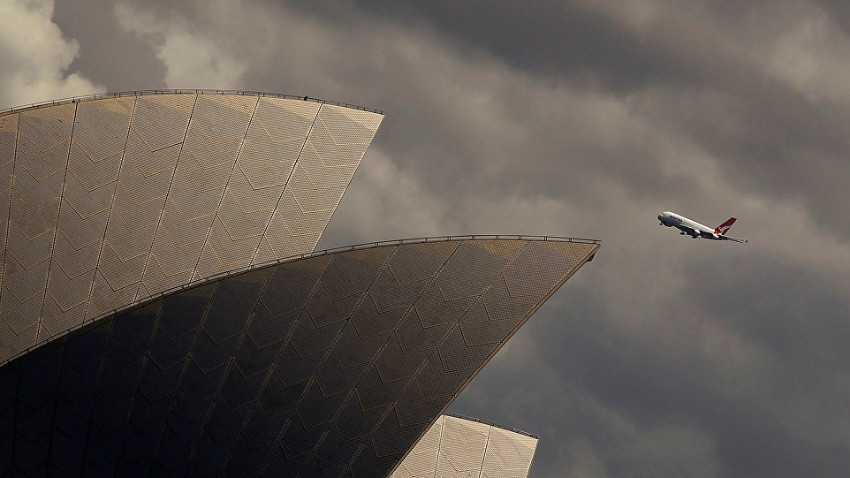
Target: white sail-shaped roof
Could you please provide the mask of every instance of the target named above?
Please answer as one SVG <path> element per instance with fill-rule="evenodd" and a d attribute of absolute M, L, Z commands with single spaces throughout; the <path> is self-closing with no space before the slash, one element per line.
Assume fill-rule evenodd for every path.
<path fill-rule="evenodd" d="M 135 93 L 70 100 L 9 111 L 0 116 L 0 242 L 3 250 L 0 277 L 0 364 L 33 347 L 114 311 L 219 274 L 246 269 L 252 265 L 313 251 L 383 118 L 381 113 L 308 99 L 238 92 L 193 91 L 150 94 Z"/>

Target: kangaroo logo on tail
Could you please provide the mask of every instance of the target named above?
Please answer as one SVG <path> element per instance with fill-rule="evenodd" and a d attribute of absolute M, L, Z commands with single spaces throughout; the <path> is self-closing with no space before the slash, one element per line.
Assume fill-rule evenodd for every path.
<path fill-rule="evenodd" d="M 725 235 L 737 219 L 734 216 L 720 225 L 715 228 L 714 234 Z"/>

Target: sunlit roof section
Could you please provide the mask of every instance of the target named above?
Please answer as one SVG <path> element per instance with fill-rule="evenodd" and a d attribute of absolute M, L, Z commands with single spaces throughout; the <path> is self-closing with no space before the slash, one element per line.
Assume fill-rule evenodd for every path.
<path fill-rule="evenodd" d="M 71 99 L 0 113 L 0 240 L 4 245 L 0 275 L 0 363 L 79 326 L 166 292 L 224 273 L 244 270 L 252 265 L 313 251 L 384 116 L 376 111 L 310 99 L 256 93 L 194 90 L 186 91 L 133 93 Z"/>
<path fill-rule="evenodd" d="M 528 434 L 467 418 L 447 415 L 441 415 L 420 439 L 392 474 L 392 478 L 441 478 L 470 477 L 494 478 L 499 477 L 524 478 L 528 476 L 539 439 Z"/>

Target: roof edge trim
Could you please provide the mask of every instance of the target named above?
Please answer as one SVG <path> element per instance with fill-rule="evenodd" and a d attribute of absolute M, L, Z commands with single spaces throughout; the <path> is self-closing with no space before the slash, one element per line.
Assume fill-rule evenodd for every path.
<path fill-rule="evenodd" d="M 307 101 L 349 108 L 384 115 L 384 111 L 347 103 L 321 99 L 315 97 L 242 90 L 196 89 L 153 89 L 149 90 L 136 90 L 98 94 L 94 94 L 70 97 L 25 105 L 0 110 L 0 116 L 29 110 L 64 104 L 95 100 L 136 96 L 178 94 L 234 95 L 279 98 Z"/>
<path fill-rule="evenodd" d="M 597 248 L 601 245 L 601 241 L 596 239 L 576 238 L 556 236 L 526 235 L 506 235 L 476 234 L 468 235 L 442 236 L 388 240 L 364 243 L 327 249 L 310 253 L 304 253 L 264 262 L 257 263 L 244 268 L 222 272 L 191 283 L 181 285 L 163 291 L 137 304 L 107 312 L 103 317 L 124 311 L 173 293 L 198 286 L 228 277 L 238 275 L 262 268 L 293 261 L 331 254 L 372 248 L 384 246 L 469 240 L 520 240 L 546 242 L 567 242 L 589 244 L 595 244 Z M 595 256 L 595 251 L 591 253 L 591 257 Z"/>
<path fill-rule="evenodd" d="M 468 416 L 461 414 L 445 412 L 444 411 L 443 415 L 451 417 L 469 421 L 479 423 L 499 429 L 515 433 L 532 438 L 539 440 L 541 438 L 538 436 L 521 430 L 506 426 L 501 425 L 491 422 L 473 417 Z"/>

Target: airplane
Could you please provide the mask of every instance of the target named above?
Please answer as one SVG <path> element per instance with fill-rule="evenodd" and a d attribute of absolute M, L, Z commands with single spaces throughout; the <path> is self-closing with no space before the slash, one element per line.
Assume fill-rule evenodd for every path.
<path fill-rule="evenodd" d="M 658 215 L 660 224 L 669 227 L 675 227 L 680 230 L 681 235 L 689 235 L 693 238 L 701 238 L 717 240 L 729 240 L 740 243 L 747 243 L 747 240 L 735 238 L 725 235 L 737 219 L 733 217 L 713 229 L 678 214 L 665 211 Z"/>

